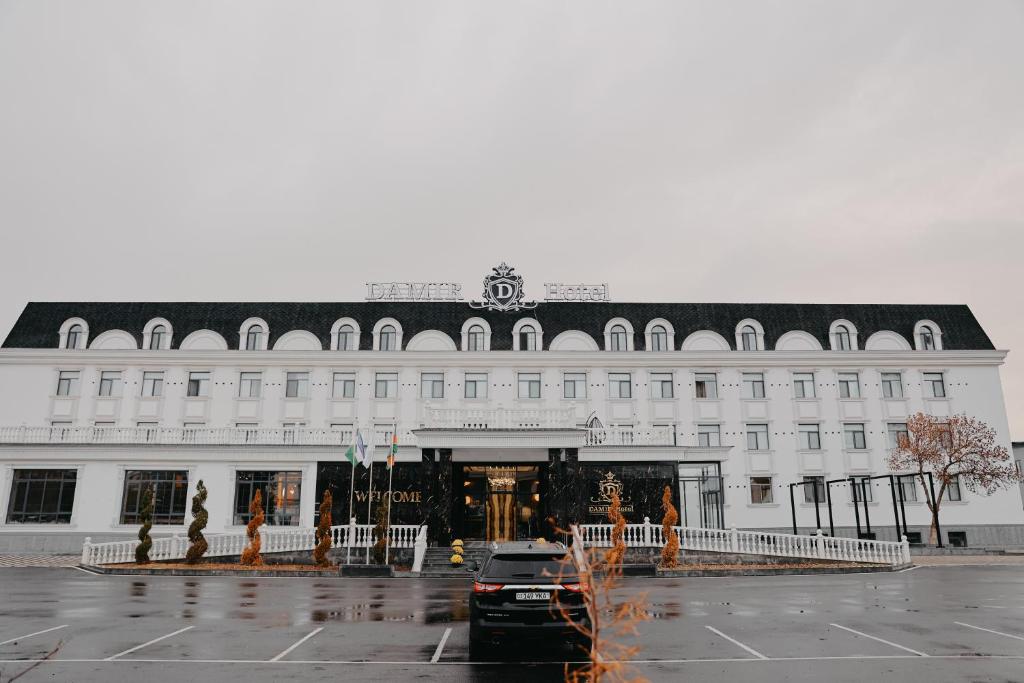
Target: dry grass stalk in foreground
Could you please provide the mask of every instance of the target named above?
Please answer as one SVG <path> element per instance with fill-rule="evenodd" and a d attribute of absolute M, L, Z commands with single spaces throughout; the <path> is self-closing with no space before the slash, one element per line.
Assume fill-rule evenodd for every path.
<path fill-rule="evenodd" d="M 580 593 L 589 619 L 589 624 L 574 622 L 565 606 L 558 602 L 553 606 L 564 620 L 570 623 L 580 636 L 591 643 L 585 664 L 580 668 L 573 668 L 566 664 L 564 674 L 565 683 L 598 683 L 604 681 L 635 683 L 646 682 L 644 678 L 632 675 L 628 664 L 640 651 L 639 645 L 626 645 L 624 640 L 637 637 L 637 625 L 648 618 L 645 606 L 647 594 L 639 594 L 618 603 L 612 595 L 620 583 L 626 547 L 623 536 L 625 521 L 621 514 L 620 500 L 617 494 L 612 497 L 608 515 L 613 525 L 612 546 L 602 552 L 596 549 L 585 550 L 582 537 L 577 527 L 572 528 L 572 560 L 566 559 L 565 574 L 573 571 L 570 562 L 574 562 L 583 588 Z"/>

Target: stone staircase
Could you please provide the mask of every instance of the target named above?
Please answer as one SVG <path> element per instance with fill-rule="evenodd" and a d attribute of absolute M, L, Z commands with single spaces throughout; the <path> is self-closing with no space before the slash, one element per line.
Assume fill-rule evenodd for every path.
<path fill-rule="evenodd" d="M 449 547 L 427 547 L 422 570 L 420 576 L 425 577 L 455 577 L 468 579 L 472 578 L 472 573 L 467 571 L 464 567 L 451 567 L 450 558 L 453 553 Z M 467 562 L 471 560 L 476 561 L 478 567 L 486 559 L 490 552 L 485 544 L 469 542 L 465 547 L 463 557 Z"/>

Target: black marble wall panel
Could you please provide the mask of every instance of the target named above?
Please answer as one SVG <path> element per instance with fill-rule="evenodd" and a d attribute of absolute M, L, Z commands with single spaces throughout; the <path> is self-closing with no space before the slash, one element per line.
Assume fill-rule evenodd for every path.
<path fill-rule="evenodd" d="M 425 487 L 422 464 L 398 462 L 394 468 L 391 493 L 392 502 L 391 517 L 392 524 L 427 524 L 429 507 L 424 504 L 429 492 Z M 316 491 L 317 507 L 316 517 L 319 517 L 319 502 L 324 490 L 330 490 L 332 495 L 332 520 L 335 525 L 345 524 L 349 518 L 349 494 L 353 466 L 346 461 L 318 462 Z M 384 463 L 375 463 L 372 471 L 373 489 L 369 491 L 370 471 L 361 465 L 355 465 L 354 492 L 352 514 L 360 525 L 368 522 L 368 506 L 375 508 L 380 501 L 385 501 L 388 493 L 388 469 Z"/>
<path fill-rule="evenodd" d="M 672 493 L 673 503 L 678 510 L 679 505 L 676 466 L 675 462 L 651 462 L 624 464 L 620 462 L 575 462 L 563 488 L 567 495 L 566 514 L 573 522 L 588 524 L 607 522 L 607 513 L 612 493 L 619 492 L 622 513 L 628 523 L 641 523 L 646 515 L 654 523 L 660 523 L 663 516 L 661 504 L 664 487 L 669 486 Z"/>

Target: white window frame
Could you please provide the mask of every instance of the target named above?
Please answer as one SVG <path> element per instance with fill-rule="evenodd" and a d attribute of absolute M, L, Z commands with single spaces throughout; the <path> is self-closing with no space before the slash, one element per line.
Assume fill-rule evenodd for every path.
<path fill-rule="evenodd" d="M 860 387 L 860 377 L 858 372 L 854 371 L 837 372 L 837 387 L 840 399 L 862 399 Z M 851 383 L 855 391 L 850 392 Z M 844 397 L 844 391 L 847 393 Z"/>
<path fill-rule="evenodd" d="M 609 372 L 607 377 L 608 387 L 608 396 L 609 400 L 632 400 L 632 373 L 626 372 Z M 622 394 L 625 389 L 625 395 Z"/>
<path fill-rule="evenodd" d="M 588 395 L 587 386 L 587 373 L 584 371 L 565 371 L 563 374 L 563 398 L 567 400 L 586 400 Z M 568 396 L 570 386 L 572 386 L 572 396 Z M 582 394 L 578 389 L 582 388 Z"/>
<path fill-rule="evenodd" d="M 424 400 L 443 400 L 445 397 L 445 379 L 444 372 L 436 371 L 428 371 L 420 373 L 420 397 Z"/>
<path fill-rule="evenodd" d="M 674 399 L 674 374 L 669 371 L 658 371 L 650 373 L 650 378 L 651 398 L 655 400 L 670 400 Z"/>
<path fill-rule="evenodd" d="M 284 398 L 291 400 L 307 400 L 310 396 L 311 374 L 308 370 L 285 370 L 285 389 Z M 294 381 L 295 391 L 294 395 L 289 395 Z"/>
<path fill-rule="evenodd" d="M 489 376 L 487 372 L 466 372 L 464 376 L 464 398 L 468 400 L 479 400 L 488 398 Z M 470 386 L 473 386 L 473 396 L 470 396 Z M 480 390 L 482 386 L 483 391 Z"/>
<path fill-rule="evenodd" d="M 378 400 L 393 400 L 398 398 L 398 372 L 376 372 L 374 378 L 374 398 Z M 381 395 L 380 388 L 384 386 L 384 395 Z"/>
<path fill-rule="evenodd" d="M 522 371 L 517 373 L 517 398 L 520 400 L 537 400 L 541 399 L 543 395 L 542 388 L 542 374 L 539 372 L 532 372 Z M 537 396 L 532 396 L 534 383 L 536 384 Z M 525 382 L 527 389 L 527 395 L 523 396 L 523 388 Z"/>

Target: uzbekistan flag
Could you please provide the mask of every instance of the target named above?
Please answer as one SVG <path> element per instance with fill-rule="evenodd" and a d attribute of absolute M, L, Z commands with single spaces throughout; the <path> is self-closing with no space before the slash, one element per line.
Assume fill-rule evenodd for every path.
<path fill-rule="evenodd" d="M 387 465 L 390 470 L 393 467 L 397 453 L 398 447 L 398 438 L 396 432 L 392 437 L 392 443 L 388 453 L 387 460 Z"/>
<path fill-rule="evenodd" d="M 346 451 L 345 456 L 354 467 L 357 463 L 361 463 L 368 467 L 366 451 L 366 447 L 359 430 L 356 430 L 354 441 Z"/>

